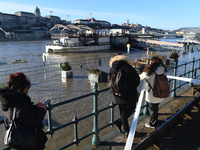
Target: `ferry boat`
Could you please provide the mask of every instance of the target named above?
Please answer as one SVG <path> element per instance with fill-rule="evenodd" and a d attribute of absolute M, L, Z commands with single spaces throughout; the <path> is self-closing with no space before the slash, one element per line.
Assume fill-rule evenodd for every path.
<path fill-rule="evenodd" d="M 56 24 L 55 26 L 50 29 L 52 41 L 52 43 L 47 43 L 46 46 L 46 52 L 48 53 L 75 52 L 82 52 L 97 51 L 115 49 L 115 48 L 120 49 L 124 49 L 129 41 L 129 36 L 126 35 L 124 29 L 93 29 L 89 27 L 86 25 L 74 25 L 70 24 L 65 26 L 60 24 Z"/>
<path fill-rule="evenodd" d="M 82 37 L 78 36 L 70 37 L 66 36 L 62 36 L 60 37 L 52 38 L 53 42 L 49 44 L 48 42 L 46 45 L 46 52 L 49 53 L 53 53 L 70 52 L 84 52 L 93 51 L 108 50 L 111 48 L 110 39 L 110 37 L 108 36 L 84 36 Z"/>

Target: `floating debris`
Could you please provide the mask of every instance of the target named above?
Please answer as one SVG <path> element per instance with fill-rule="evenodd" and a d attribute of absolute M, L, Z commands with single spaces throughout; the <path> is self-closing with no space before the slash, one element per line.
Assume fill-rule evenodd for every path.
<path fill-rule="evenodd" d="M 0 62 L 0 65 L 4 65 L 8 63 L 5 62 Z"/>
<path fill-rule="evenodd" d="M 28 61 L 24 60 L 16 60 L 12 62 L 10 63 L 28 63 Z"/>

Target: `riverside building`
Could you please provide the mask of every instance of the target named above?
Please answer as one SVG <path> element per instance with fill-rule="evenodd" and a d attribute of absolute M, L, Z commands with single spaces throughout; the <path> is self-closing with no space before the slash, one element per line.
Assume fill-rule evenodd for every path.
<path fill-rule="evenodd" d="M 72 21 L 61 20 L 61 18 L 57 16 L 54 16 L 50 15 L 42 17 L 41 14 L 40 10 L 37 6 L 36 9 L 35 8 L 34 13 L 28 12 L 19 11 L 14 13 L 15 14 L 8 14 L 0 12 L 0 40 L 18 40 L 39 39 L 46 38 L 50 37 L 50 34 L 49 29 L 53 27 L 56 24 L 62 24 L 64 25 L 72 23 L 70 22 Z"/>

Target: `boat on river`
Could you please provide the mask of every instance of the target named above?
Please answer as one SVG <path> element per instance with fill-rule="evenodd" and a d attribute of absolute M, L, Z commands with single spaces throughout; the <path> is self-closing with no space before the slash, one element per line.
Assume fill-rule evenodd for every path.
<path fill-rule="evenodd" d="M 49 53 L 53 53 L 70 52 L 85 52 L 94 51 L 109 50 L 111 47 L 110 41 L 110 37 L 108 36 L 69 36 L 63 36 L 59 37 L 56 37 L 52 38 L 52 41 L 54 42 L 46 44 L 46 52 Z"/>
<path fill-rule="evenodd" d="M 129 36 L 126 35 L 124 29 L 93 29 L 85 25 L 67 25 L 65 26 L 63 25 L 58 24 L 56 25 L 50 29 L 52 41 L 52 43 L 50 43 L 46 44 L 46 52 L 49 53 L 74 52 L 87 52 L 91 51 L 93 52 L 97 51 L 108 50 L 117 48 L 118 49 L 122 48 L 126 48 L 126 46 L 129 41 Z"/>

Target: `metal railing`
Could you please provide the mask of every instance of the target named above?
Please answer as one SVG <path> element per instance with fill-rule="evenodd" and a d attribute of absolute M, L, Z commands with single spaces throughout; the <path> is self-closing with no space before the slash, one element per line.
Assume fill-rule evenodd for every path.
<path fill-rule="evenodd" d="M 50 102 L 47 106 L 48 122 L 48 130 L 44 133 L 52 135 L 53 136 L 54 132 L 72 125 L 74 126 L 74 140 L 66 145 L 58 149 L 61 150 L 65 149 L 73 145 L 78 145 L 83 140 L 93 135 L 92 141 L 92 145 L 96 146 L 100 144 L 100 139 L 99 135 L 100 131 L 110 126 L 113 126 L 115 123 L 119 118 L 115 119 L 114 117 L 114 113 L 115 113 L 114 109 L 117 104 L 112 103 L 108 106 L 99 110 L 98 107 L 98 98 L 99 94 L 102 94 L 110 89 L 109 87 L 101 90 L 98 90 L 98 86 L 95 82 L 94 90 L 93 92 L 88 94 L 84 95 L 71 99 L 61 102 L 54 104 L 50 104 Z M 52 110 L 57 107 L 63 105 L 68 104 L 72 102 L 81 100 L 86 97 L 90 97 L 93 96 L 93 112 L 90 113 L 80 118 L 76 116 L 73 117 L 75 118 L 71 121 L 57 127 L 53 128 L 52 121 Z M 168 72 L 173 73 L 174 76 L 177 76 L 177 72 L 181 73 L 180 74 L 179 76 L 181 77 L 196 78 L 200 76 L 199 74 L 197 77 L 197 72 L 200 67 L 200 59 L 195 60 L 195 58 L 193 58 L 193 60 L 189 62 L 179 65 L 178 65 L 177 61 L 174 62 L 174 66 L 168 69 Z M 93 124 L 90 125 L 93 126 L 93 131 L 87 134 L 82 137 L 79 137 L 78 126 L 79 122 L 91 116 L 93 117 Z M 100 128 L 98 126 L 98 117 L 100 113 L 110 109 L 111 115 L 110 119 L 110 123 L 107 124 Z M 171 92 L 171 97 L 176 97 L 176 93 L 178 89 L 179 89 L 186 84 L 187 84 L 187 82 L 181 83 L 184 81 L 179 81 L 172 79 L 174 80 L 169 80 L 171 87 L 170 94 Z M 146 104 L 141 107 L 145 109 L 140 113 L 143 114 L 147 114 L 146 109 Z M 2 124 L 4 120 L 0 120 L 0 124 Z M 194 84 L 190 83 L 189 85 L 190 87 Z M 186 68 L 191 68 L 191 70 L 190 70 Z M 10 149 L 8 148 L 7 148 L 3 150 Z M 192 67 L 188 67 L 188 65 L 190 66 Z"/>
<path fill-rule="evenodd" d="M 200 77 L 200 73 L 199 76 L 197 72 L 198 70 L 199 68 L 200 70 L 200 58 L 195 60 L 195 58 L 193 58 L 193 60 L 189 62 L 186 62 L 182 64 L 178 65 L 178 61 L 176 61 L 174 62 L 174 66 L 168 69 L 167 71 L 173 70 L 173 74 L 174 76 L 185 77 L 195 79 L 199 77 Z M 180 81 L 180 80 L 171 79 L 170 81 L 169 79 L 169 83 L 173 82 L 172 87 L 170 91 L 171 93 L 171 97 L 176 97 L 176 93 L 177 89 L 179 89 L 183 86 L 189 82 Z M 189 83 L 189 86 L 193 86 L 193 83 Z M 179 76 L 178 74 L 179 72 Z M 189 68 L 191 69 L 188 69 Z"/>

